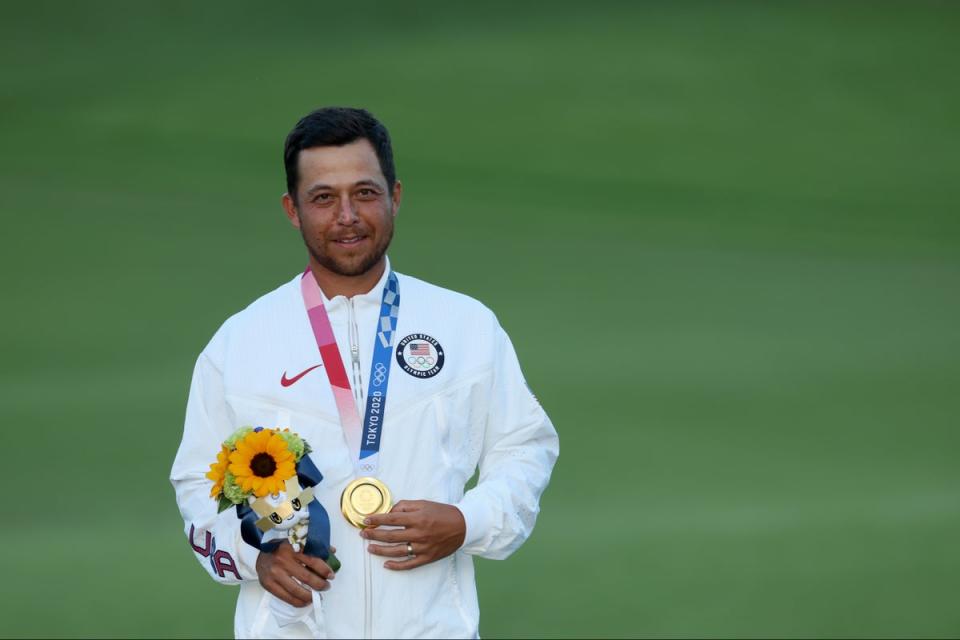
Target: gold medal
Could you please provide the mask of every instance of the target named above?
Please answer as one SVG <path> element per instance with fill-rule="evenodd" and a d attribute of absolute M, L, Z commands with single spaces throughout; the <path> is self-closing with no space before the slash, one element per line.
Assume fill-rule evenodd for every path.
<path fill-rule="evenodd" d="M 378 479 L 371 477 L 362 477 L 354 480 L 347 485 L 341 497 L 341 509 L 344 516 L 353 526 L 364 529 L 363 519 L 370 515 L 388 513 L 392 507 L 392 498 L 389 489 Z"/>

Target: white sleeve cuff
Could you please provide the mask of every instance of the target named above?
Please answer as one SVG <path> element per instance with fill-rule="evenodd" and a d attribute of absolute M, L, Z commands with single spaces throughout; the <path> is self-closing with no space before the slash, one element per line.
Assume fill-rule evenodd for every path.
<path fill-rule="evenodd" d="M 484 550 L 480 545 L 487 537 L 493 525 L 493 520 L 488 506 L 482 496 L 471 490 L 455 505 L 462 513 L 465 523 L 465 537 L 461 550 L 467 553 L 479 553 Z"/>

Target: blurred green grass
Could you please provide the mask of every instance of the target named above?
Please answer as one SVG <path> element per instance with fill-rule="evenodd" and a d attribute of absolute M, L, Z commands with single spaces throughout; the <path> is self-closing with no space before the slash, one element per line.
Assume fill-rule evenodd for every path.
<path fill-rule="evenodd" d="M 281 11 L 255 3 L 42 3 L 7 5 L 0 26 L 0 211 L 3 221 L 0 399 L 8 415 L 2 444 L 16 497 L 34 501 L 1 531 L 0 636 L 223 636 L 231 633 L 234 591 L 211 583 L 189 554 L 166 476 L 179 439 L 192 361 L 222 320 L 302 267 L 302 246 L 279 210 L 282 138 L 300 115 L 320 104 L 366 105 L 390 127 L 406 192 L 392 258 L 399 270 L 473 295 L 492 307 L 514 339 L 528 378 L 559 429 L 563 450 L 533 539 L 507 562 L 478 561 L 483 636 L 943 636 L 958 635 L 960 476 L 957 466 L 960 365 L 960 183 L 958 149 L 960 10 L 951 3 L 682 3 L 447 6 L 441 3 L 375 4 L 356 10 L 291 2 Z"/>

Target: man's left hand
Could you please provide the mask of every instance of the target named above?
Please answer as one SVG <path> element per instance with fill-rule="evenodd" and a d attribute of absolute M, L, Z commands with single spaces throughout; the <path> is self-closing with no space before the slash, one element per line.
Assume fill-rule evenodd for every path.
<path fill-rule="evenodd" d="M 384 567 L 394 570 L 408 570 L 444 558 L 459 549 L 465 538 L 466 525 L 460 510 L 453 505 L 421 500 L 410 501 L 404 500 L 397 503 L 388 514 L 372 515 L 365 519 L 367 527 L 360 532 L 365 539 L 389 544 L 368 544 L 368 551 L 379 556 L 403 559 L 386 561 Z M 404 527 L 401 529 L 379 529 L 382 525 Z M 412 547 L 413 557 L 409 557 L 408 543 Z"/>

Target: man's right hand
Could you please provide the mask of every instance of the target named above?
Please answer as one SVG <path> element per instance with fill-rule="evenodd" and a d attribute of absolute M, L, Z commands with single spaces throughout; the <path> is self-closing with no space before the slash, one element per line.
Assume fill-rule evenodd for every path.
<path fill-rule="evenodd" d="M 329 589 L 334 573 L 322 559 L 294 551 L 290 544 L 284 540 L 272 553 L 260 553 L 256 562 L 256 568 L 260 584 L 269 592 L 278 598 L 296 607 L 304 607 L 312 603 L 312 594 L 302 585 L 307 585 L 317 591 L 323 591 Z M 335 548 L 331 547 L 331 553 L 335 552 Z"/>

